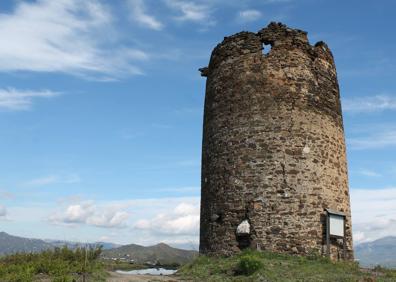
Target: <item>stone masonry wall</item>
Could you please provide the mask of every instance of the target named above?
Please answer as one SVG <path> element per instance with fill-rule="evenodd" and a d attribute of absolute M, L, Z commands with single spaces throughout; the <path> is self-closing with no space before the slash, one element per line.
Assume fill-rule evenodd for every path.
<path fill-rule="evenodd" d="M 241 32 L 226 38 L 213 50 L 208 68 L 201 69 L 202 75 L 207 77 L 203 135 L 200 246 L 200 253 L 228 255 L 237 252 L 247 244 L 254 248 L 305 255 L 312 253 L 326 254 L 325 227 L 325 208 L 346 213 L 346 225 L 347 259 L 353 259 L 350 209 L 346 155 L 339 90 L 333 56 L 325 43 L 319 42 L 312 47 L 308 41 L 306 32 L 291 28 L 279 23 L 272 23 L 257 33 Z M 244 220 L 248 220 L 251 234 L 246 238 L 239 238 L 236 233 L 237 226 Z M 331 255 L 334 259 L 342 256 L 342 243 L 332 239 Z M 270 44 L 273 48 L 266 54 L 262 54 L 263 44 Z"/>

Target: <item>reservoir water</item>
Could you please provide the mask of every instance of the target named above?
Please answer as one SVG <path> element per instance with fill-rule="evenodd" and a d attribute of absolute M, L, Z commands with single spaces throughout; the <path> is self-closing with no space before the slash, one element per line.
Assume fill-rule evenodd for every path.
<path fill-rule="evenodd" d="M 117 270 L 116 272 L 121 274 L 125 274 L 144 275 L 171 275 L 175 273 L 176 273 L 177 270 L 173 269 L 157 268 L 149 268 L 145 269 L 141 269 L 128 271 Z"/>

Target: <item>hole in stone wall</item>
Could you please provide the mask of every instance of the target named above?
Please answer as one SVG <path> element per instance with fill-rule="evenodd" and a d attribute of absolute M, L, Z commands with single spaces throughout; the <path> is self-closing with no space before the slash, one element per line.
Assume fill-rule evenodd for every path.
<path fill-rule="evenodd" d="M 251 245 L 251 239 L 249 234 L 241 234 L 243 235 L 238 235 L 237 238 L 238 246 L 240 250 L 246 249 L 250 247 Z"/>
<path fill-rule="evenodd" d="M 262 47 L 262 54 L 264 55 L 268 55 L 271 50 L 272 47 L 271 44 L 264 44 L 263 42 Z"/>
<path fill-rule="evenodd" d="M 251 231 L 251 227 L 247 219 L 244 219 L 238 226 L 236 232 L 236 237 L 238 244 L 239 249 L 241 250 L 250 247 L 251 243 L 251 239 L 250 235 Z"/>

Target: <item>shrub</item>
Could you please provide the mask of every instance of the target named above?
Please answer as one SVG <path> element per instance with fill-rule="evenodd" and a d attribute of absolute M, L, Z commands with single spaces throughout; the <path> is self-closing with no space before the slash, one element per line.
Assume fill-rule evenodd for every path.
<path fill-rule="evenodd" d="M 64 247 L 62 248 L 55 248 L 51 250 L 46 250 L 40 253 L 17 253 L 0 258 L 0 281 L 17 282 L 25 282 L 34 281 L 37 275 L 44 276 L 52 281 L 59 282 L 72 281 L 77 276 L 86 275 L 91 276 L 100 275 L 104 273 L 102 265 L 98 260 L 101 252 L 101 248 L 78 248 L 74 250 Z M 92 281 L 104 281 L 100 277 Z"/>
<path fill-rule="evenodd" d="M 247 275 L 247 276 L 251 275 L 263 267 L 263 263 L 262 262 L 258 257 L 254 256 L 251 254 L 244 254 L 239 260 L 238 264 L 237 264 L 235 273 L 238 275 Z"/>

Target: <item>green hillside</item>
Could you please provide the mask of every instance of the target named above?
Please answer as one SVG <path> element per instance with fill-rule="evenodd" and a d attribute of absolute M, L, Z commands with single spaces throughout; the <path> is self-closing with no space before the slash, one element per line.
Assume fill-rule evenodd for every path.
<path fill-rule="evenodd" d="M 123 259 L 131 261 L 135 263 L 146 263 L 166 265 L 170 265 L 175 264 L 179 265 L 187 263 L 193 261 L 191 260 L 199 254 L 195 251 L 178 249 L 171 247 L 163 243 L 157 244 L 157 245 L 146 247 L 134 244 L 126 245 L 116 248 L 108 250 L 104 250 L 102 254 L 102 258 L 112 259 L 114 258 L 119 259 Z"/>
<path fill-rule="evenodd" d="M 290 281 L 310 281 L 314 282 L 325 281 L 333 282 L 350 281 L 396 281 L 396 271 L 379 268 L 373 270 L 361 269 L 357 263 L 349 262 L 332 262 L 325 258 L 317 257 L 303 257 L 261 252 L 248 251 L 232 257 L 220 258 L 201 256 L 191 263 L 186 265 L 179 270 L 178 274 L 182 279 L 190 281 L 260 281 L 277 281 L 281 282 Z"/>

